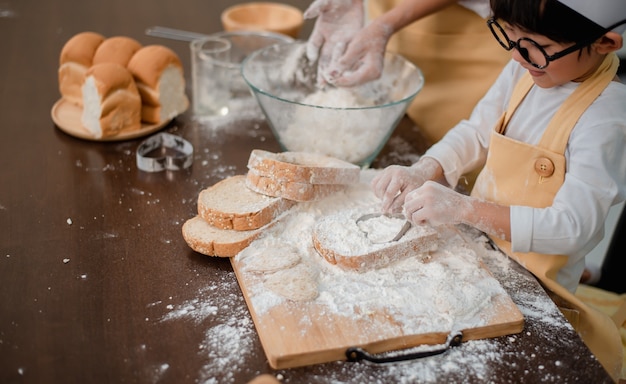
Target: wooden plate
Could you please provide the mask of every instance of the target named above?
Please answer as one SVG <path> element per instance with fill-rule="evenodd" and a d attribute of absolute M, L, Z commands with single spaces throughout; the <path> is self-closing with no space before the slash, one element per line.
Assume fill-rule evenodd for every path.
<path fill-rule="evenodd" d="M 60 99 L 52 106 L 51 115 L 54 122 L 61 130 L 70 135 L 83 139 L 97 141 L 117 141 L 128 140 L 148 135 L 161 129 L 167 125 L 172 119 L 163 121 L 157 124 L 152 124 L 142 123 L 141 130 L 122 132 L 114 136 L 99 138 L 94 137 L 81 123 L 82 108 L 81 107 L 71 103 L 64 99 Z"/>

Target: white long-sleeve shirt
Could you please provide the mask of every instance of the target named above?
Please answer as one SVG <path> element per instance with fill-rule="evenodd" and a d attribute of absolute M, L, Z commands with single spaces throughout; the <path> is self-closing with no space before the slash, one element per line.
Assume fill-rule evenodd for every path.
<path fill-rule="evenodd" d="M 584 267 L 584 258 L 604 237 L 604 223 L 610 207 L 626 200 L 626 85 L 613 81 L 583 114 L 572 131 L 566 150 L 566 170 L 565 181 L 555 197 L 552 205 L 546 208 L 535 208 L 524 206 L 511 206 L 510 213 L 512 250 L 516 252 L 531 252 L 569 255 L 569 261 L 556 278 L 559 283 L 573 292 L 576 288 Z M 475 108 L 469 119 L 460 122 L 443 139 L 428 150 L 425 155 L 434 158 L 441 163 L 447 180 L 453 187 L 457 184 L 461 175 L 483 164 L 486 157 L 493 127 L 507 106 L 514 86 L 526 70 L 513 60 L 506 66 L 494 84 Z M 578 83 L 571 82 L 564 85 L 545 89 L 534 85 L 507 126 L 506 137 L 536 145 L 555 112 L 564 101 L 577 87 Z"/>

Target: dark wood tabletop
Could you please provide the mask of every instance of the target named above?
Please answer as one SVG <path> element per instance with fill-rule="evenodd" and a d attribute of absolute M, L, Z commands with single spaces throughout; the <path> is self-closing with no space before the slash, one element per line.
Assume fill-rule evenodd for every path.
<path fill-rule="evenodd" d="M 533 278 L 516 264 L 502 258 L 486 263 L 524 313 L 525 327 L 522 333 L 488 340 L 470 341 L 443 354 L 416 361 L 383 365 L 337 362 L 277 371 L 270 369 L 229 260 L 203 256 L 189 249 L 181 234 L 181 225 L 196 214 L 197 193 L 227 176 L 244 173 L 250 151 L 255 148 L 276 151 L 280 149 L 261 114 L 249 113 L 231 116 L 212 123 L 198 123 L 188 111 L 163 128 L 192 142 L 195 152 L 191 169 L 148 174 L 137 169 L 135 153 L 142 138 L 116 142 L 101 142 L 78 139 L 61 131 L 51 120 L 51 108 L 59 98 L 57 75 L 59 54 L 64 43 L 76 33 L 89 30 L 108 36 L 126 35 L 146 44 L 165 44 L 178 53 L 184 64 L 189 85 L 189 44 L 144 35 L 147 27 L 158 25 L 205 33 L 220 32 L 219 12 L 237 1 L 215 0 L 120 0 L 98 1 L 72 0 L 29 1 L 7 0 L 0 2 L 0 383 L 245 383 L 263 373 L 271 373 L 285 383 L 485 382 L 504 383 L 568 382 L 593 383 L 611 382 L 608 376 Z M 380 167 L 393 162 L 411 163 L 427 146 L 416 127 L 405 119 L 373 166 Z M 313 25 L 307 21 L 300 38 L 306 39 Z M 310 1 L 284 1 L 305 9 Z"/>

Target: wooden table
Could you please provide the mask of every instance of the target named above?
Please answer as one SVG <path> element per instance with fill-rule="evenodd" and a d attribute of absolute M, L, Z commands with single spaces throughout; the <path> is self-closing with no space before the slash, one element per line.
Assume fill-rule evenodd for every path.
<path fill-rule="evenodd" d="M 11 0 L 0 2 L 0 249 L 0 383 L 244 383 L 267 371 L 279 376 L 285 383 L 468 382 L 610 382 L 608 376 L 537 284 L 523 269 L 503 258 L 487 263 L 527 317 L 523 333 L 491 340 L 466 343 L 445 354 L 413 362 L 380 366 L 370 364 L 339 362 L 273 372 L 268 365 L 228 259 L 208 258 L 189 250 L 181 235 L 181 224 L 196 213 L 196 198 L 200 191 L 225 177 L 243 172 L 251 149 L 280 150 L 264 120 L 257 113 L 240 114 L 209 124 L 198 124 L 187 112 L 164 129 L 188 139 L 195 147 L 194 164 L 189 170 L 149 174 L 136 169 L 135 151 L 141 139 L 108 143 L 86 141 L 69 136 L 55 127 L 49 113 L 59 95 L 57 81 L 58 56 L 63 45 L 73 34 L 90 29 L 106 36 L 127 35 L 145 44 L 166 44 L 179 54 L 189 74 L 188 44 L 145 36 L 144 29 L 157 25 L 208 33 L 220 31 L 219 12 L 234 1 L 198 0 L 159 1 L 149 0 L 96 2 L 79 0 L 54 0 L 36 3 Z M 415 127 L 405 120 L 375 165 L 412 161 L 426 146 Z M 286 1 L 304 9 L 310 1 Z M 311 30 L 310 21 L 302 32 L 305 38 Z"/>

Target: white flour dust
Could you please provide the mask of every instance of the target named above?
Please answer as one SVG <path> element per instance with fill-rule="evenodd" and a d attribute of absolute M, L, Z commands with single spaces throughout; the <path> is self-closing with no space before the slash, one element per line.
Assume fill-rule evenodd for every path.
<path fill-rule="evenodd" d="M 235 373 L 248 371 L 245 362 L 248 358 L 256 338 L 256 332 L 242 296 L 238 294 L 239 290 L 234 272 L 227 272 L 218 279 L 209 281 L 207 286 L 197 292 L 196 297 L 175 305 L 169 304 L 165 307 L 168 311 L 160 320 L 161 322 L 180 321 L 190 321 L 194 327 L 205 327 L 204 338 L 191 348 L 195 348 L 205 362 L 203 366 L 198 369 L 196 383 L 207 384 L 228 383 L 236 383 Z M 227 295 L 215 293 L 217 292 L 232 292 Z M 220 377 L 220 382 L 215 378 Z"/>
<path fill-rule="evenodd" d="M 463 239 L 455 234 L 442 235 L 438 250 L 430 256 L 412 254 L 408 257 L 385 267 L 362 273 L 343 270 L 324 261 L 313 247 L 311 237 L 318 220 L 347 217 L 353 220 L 363 214 L 380 211 L 379 202 L 369 187 L 369 181 L 374 175 L 374 170 L 362 171 L 363 181 L 323 200 L 298 205 L 285 217 L 248 248 L 270 252 L 277 241 L 297 251 L 302 261 L 318 278 L 318 296 L 313 303 L 320 311 L 353 319 L 367 319 L 371 313 L 388 313 L 407 333 L 420 334 L 435 332 L 449 332 L 453 330 L 487 325 L 495 314 L 491 308 L 506 293 L 499 283 L 484 269 L 479 267 L 479 257 L 474 250 L 464 246 Z M 357 227 L 352 231 L 342 229 L 347 224 L 342 222 L 328 231 L 336 235 L 337 248 L 344 249 L 345 254 L 351 255 L 383 248 L 386 244 L 373 244 Z M 264 288 L 262 279 L 250 282 L 249 290 L 252 304 L 256 313 L 262 315 L 285 300 Z M 251 259 L 238 257 L 244 264 Z M 412 231 L 419 232 L 419 228 L 413 227 Z"/>

